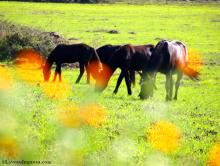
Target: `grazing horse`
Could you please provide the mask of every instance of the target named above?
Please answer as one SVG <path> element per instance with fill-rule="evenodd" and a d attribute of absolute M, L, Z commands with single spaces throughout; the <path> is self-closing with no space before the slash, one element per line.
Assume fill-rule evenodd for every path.
<path fill-rule="evenodd" d="M 98 53 L 100 60 L 103 64 L 107 65 L 108 62 L 116 51 L 122 46 L 118 45 L 114 45 L 109 44 L 102 46 L 97 49 L 96 50 L 97 54 Z M 133 84 L 134 86 L 135 84 L 135 71 L 131 71 L 133 70 L 129 71 L 130 76 L 130 80 Z"/>
<path fill-rule="evenodd" d="M 119 45 L 114 45 L 109 44 L 102 46 L 97 49 L 96 50 L 96 51 L 98 54 L 101 62 L 105 64 L 107 64 L 107 63 L 112 56 L 121 46 Z"/>
<path fill-rule="evenodd" d="M 86 68 L 87 76 L 87 83 L 91 82 L 90 81 L 90 72 L 95 79 L 98 75 L 98 73 L 101 69 L 101 64 L 98 56 L 94 48 L 91 47 L 85 44 L 81 43 L 82 44 L 77 44 L 67 45 L 63 44 L 57 45 L 53 51 L 51 52 L 46 61 L 46 63 L 43 68 L 43 73 L 45 82 L 46 81 L 48 81 L 50 77 L 50 71 L 53 64 L 54 63 L 56 63 L 56 67 L 54 76 L 53 81 L 55 81 L 58 73 L 60 82 L 62 81 L 61 74 L 61 65 L 64 63 L 70 63 L 79 62 L 80 72 L 80 73 L 76 81 L 78 84 L 84 72 L 84 68 Z"/>
<path fill-rule="evenodd" d="M 198 77 L 199 73 L 188 66 L 188 55 L 186 46 L 181 42 L 179 41 L 175 41 L 161 40 L 156 46 L 151 57 L 150 63 L 149 64 L 146 68 L 142 77 L 143 82 L 141 83 L 141 87 L 140 98 L 143 99 L 148 98 L 148 97 L 153 95 L 153 85 L 155 76 L 157 72 L 158 72 L 162 73 L 166 75 L 166 81 L 165 85 L 166 91 L 166 100 L 172 100 L 173 90 L 173 80 L 172 76 L 173 74 L 177 74 L 177 79 L 175 85 L 175 91 L 174 100 L 177 100 L 178 91 L 183 74 L 185 74 L 191 78 L 193 80 L 198 80 Z"/>
<path fill-rule="evenodd" d="M 119 67 L 121 71 L 120 75 L 117 81 L 117 84 L 115 88 L 114 93 L 117 93 L 119 87 L 121 83 L 123 78 L 125 77 L 125 80 L 128 94 L 130 95 L 132 94 L 130 82 L 129 71 L 142 71 L 148 63 L 150 59 L 150 57 L 154 47 L 153 45 L 149 45 L 133 46 L 129 44 L 127 45 L 121 46 L 114 54 L 107 63 L 107 66 L 103 66 L 103 70 L 100 73 L 100 78 L 97 80 L 96 85 L 96 89 L 100 91 L 103 91 L 107 86 L 111 76 L 112 76 L 115 70 Z"/>

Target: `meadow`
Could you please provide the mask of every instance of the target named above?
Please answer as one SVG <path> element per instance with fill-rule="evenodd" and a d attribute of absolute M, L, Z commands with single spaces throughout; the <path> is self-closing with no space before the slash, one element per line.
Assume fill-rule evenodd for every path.
<path fill-rule="evenodd" d="M 147 100 L 140 100 L 138 96 L 140 89 L 138 82 L 140 78 L 137 74 L 137 84 L 132 89 L 133 95 L 128 97 L 125 82 L 121 84 L 118 94 L 112 95 L 119 72 L 118 69 L 111 79 L 107 89 L 101 94 L 94 93 L 94 83 L 87 85 L 85 74 L 79 84 L 74 84 L 79 72 L 78 69 L 63 68 L 64 83 L 44 83 L 41 70 L 22 70 L 12 65 L 8 66 L 3 63 L 0 67 L 0 115 L 1 119 L 0 126 L 0 153 L 2 161 L 6 159 L 11 161 L 16 160 L 44 160 L 51 161 L 53 165 L 126 165 L 167 166 L 174 165 L 178 166 L 185 165 L 190 166 L 199 165 L 219 165 L 220 137 L 220 65 L 220 4 L 151 4 L 139 5 L 117 4 L 106 4 L 92 5 L 44 3 L 0 2 L 0 19 L 46 31 L 57 32 L 67 38 L 75 38 L 74 42 L 84 42 L 94 47 L 98 47 L 105 44 L 144 44 L 149 43 L 156 44 L 160 38 L 177 39 L 185 42 L 188 48 L 196 51 L 203 63 L 199 65 L 200 73 L 200 81 L 194 82 L 185 76 L 182 80 L 179 91 L 179 97 L 177 101 L 165 102 L 165 75 L 158 74 L 156 83 L 157 89 L 154 93 L 154 97 Z M 119 34 L 109 34 L 110 30 L 117 30 Z M 54 89 L 59 91 L 55 94 Z"/>

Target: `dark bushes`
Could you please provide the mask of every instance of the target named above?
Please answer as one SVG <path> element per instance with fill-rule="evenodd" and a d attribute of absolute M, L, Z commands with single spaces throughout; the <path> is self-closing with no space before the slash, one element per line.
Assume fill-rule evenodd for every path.
<path fill-rule="evenodd" d="M 57 44 L 64 43 L 68 43 L 68 40 L 65 39 L 57 33 L 55 32 L 42 32 L 38 30 L 31 28 L 28 27 L 15 25 L 11 23 L 4 21 L 0 21 L 0 61 L 12 60 L 15 56 L 18 51 L 25 48 L 32 48 L 41 53 L 42 55 L 47 56 L 50 52 Z"/>

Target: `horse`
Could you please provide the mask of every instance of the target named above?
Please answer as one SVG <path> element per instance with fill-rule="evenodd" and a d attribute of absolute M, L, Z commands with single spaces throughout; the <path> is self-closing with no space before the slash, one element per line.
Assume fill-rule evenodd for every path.
<path fill-rule="evenodd" d="M 120 45 L 115 45 L 107 44 L 103 46 L 102 46 L 97 49 L 96 50 L 97 54 L 98 53 L 100 60 L 103 64 L 107 65 L 108 62 L 116 51 L 122 46 Z M 135 85 L 135 71 L 130 70 L 129 72 L 130 76 L 130 80 L 133 85 Z"/>
<path fill-rule="evenodd" d="M 74 44 L 70 45 L 60 44 L 55 47 L 49 55 L 43 68 L 43 72 L 44 80 L 48 81 L 50 77 L 50 71 L 53 64 L 54 63 L 56 63 L 56 67 L 54 76 L 53 81 L 56 81 L 56 78 L 58 74 L 60 83 L 62 81 L 61 74 L 61 65 L 64 63 L 72 63 L 79 62 L 80 72 L 80 73 L 75 83 L 79 83 L 85 69 L 83 68 L 86 68 L 87 76 L 87 82 L 89 85 L 90 81 L 90 73 L 95 79 L 98 75 L 98 74 L 102 67 L 101 64 L 99 57 L 95 49 L 83 43 L 79 43 L 81 44 Z"/>
<path fill-rule="evenodd" d="M 109 60 L 112 56 L 121 46 L 122 45 L 115 45 L 107 44 L 103 46 L 102 46 L 97 49 L 96 50 L 96 51 L 98 54 L 101 62 L 105 64 L 107 64 Z"/>
<path fill-rule="evenodd" d="M 157 43 L 153 52 L 148 66 L 147 64 L 142 77 L 141 90 L 141 91 L 139 95 L 141 99 L 145 99 L 151 96 L 153 96 L 153 84 L 155 80 L 154 79 L 157 72 L 159 72 L 166 75 L 166 84 L 165 82 L 166 96 L 165 98 L 167 102 L 168 101 L 172 100 L 173 92 L 173 80 L 172 75 L 177 74 L 177 79 L 175 85 L 175 94 L 173 100 L 177 100 L 179 85 L 180 87 L 180 81 L 182 78 L 183 74 L 187 75 L 188 76 L 193 80 L 198 80 L 199 72 L 189 67 L 188 62 L 188 53 L 186 45 L 180 41 L 176 41 L 162 40 Z"/>
<path fill-rule="evenodd" d="M 122 46 L 115 52 L 107 63 L 107 66 L 103 66 L 103 70 L 100 73 L 100 78 L 96 80 L 96 84 L 95 86 L 97 91 L 102 91 L 106 88 L 111 77 L 116 69 L 119 68 L 121 69 L 121 72 L 117 81 L 117 84 L 115 88 L 114 93 L 116 94 L 121 83 L 123 78 L 125 77 L 125 80 L 127 88 L 128 95 L 132 94 L 130 81 L 129 72 L 130 71 L 142 71 L 148 63 L 150 59 L 154 45 L 148 44 L 150 45 L 145 45 L 135 46 L 128 44 L 123 46 Z"/>

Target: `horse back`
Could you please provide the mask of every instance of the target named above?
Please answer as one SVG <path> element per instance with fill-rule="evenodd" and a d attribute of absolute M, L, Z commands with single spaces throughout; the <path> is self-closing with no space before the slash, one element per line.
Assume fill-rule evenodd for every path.
<path fill-rule="evenodd" d="M 122 46 L 116 51 L 112 57 L 108 62 L 108 65 L 113 67 L 111 68 L 116 68 L 118 67 L 122 69 L 137 70 L 142 70 L 148 63 L 150 59 L 151 53 L 152 55 L 152 49 L 155 47 L 152 45 L 148 45 L 134 46 L 130 44 L 129 44 Z"/>
<path fill-rule="evenodd" d="M 143 45 L 137 46 L 133 46 L 133 49 L 134 51 L 131 58 L 131 69 L 136 70 L 142 70 L 147 64 L 148 66 L 151 57 L 154 46 L 155 45 L 150 44 L 148 45 Z"/>
<path fill-rule="evenodd" d="M 48 58 L 48 59 L 52 59 L 54 62 L 59 63 L 71 63 L 83 61 L 87 61 L 91 58 L 89 54 L 89 52 L 91 49 L 91 47 L 85 44 L 74 44 L 70 45 L 60 44 L 61 45 L 57 45 L 53 51 L 51 53 Z"/>
<path fill-rule="evenodd" d="M 187 49 L 186 47 L 182 42 L 178 41 L 170 41 L 172 42 L 168 42 L 168 49 L 170 57 L 170 61 L 171 65 L 176 67 L 176 68 L 180 67 L 184 67 L 186 64 L 188 59 L 187 54 Z"/>
<path fill-rule="evenodd" d="M 105 45 L 101 47 L 99 47 L 96 51 L 102 63 L 108 64 L 107 63 L 109 60 L 113 55 L 121 46 L 119 45 L 112 45 L 109 44 Z"/>

